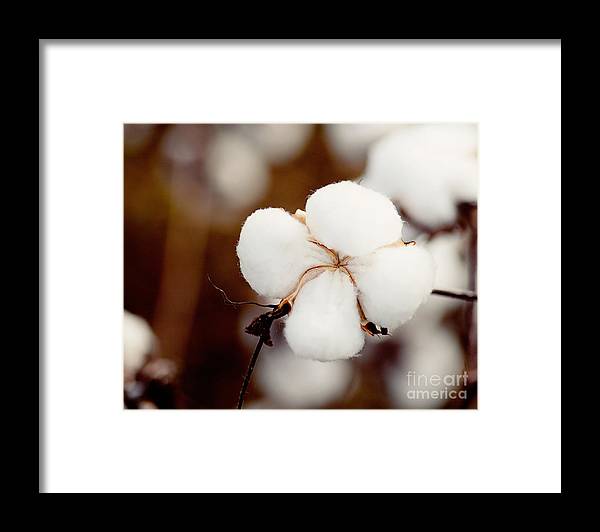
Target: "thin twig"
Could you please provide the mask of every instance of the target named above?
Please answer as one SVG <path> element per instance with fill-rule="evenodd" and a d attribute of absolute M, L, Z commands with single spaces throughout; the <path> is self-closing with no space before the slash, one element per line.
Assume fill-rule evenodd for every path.
<path fill-rule="evenodd" d="M 259 339 L 253 354 L 246 372 L 240 393 L 237 405 L 237 409 L 242 409 L 246 392 L 251 378 L 252 373 L 261 350 L 264 342 L 262 335 Z"/>
<path fill-rule="evenodd" d="M 431 291 L 433 294 L 471 302 L 477 301 L 478 297 L 477 293 L 472 291 L 466 290 L 447 290 L 435 289 Z"/>
<path fill-rule="evenodd" d="M 230 300 L 225 291 L 221 288 L 214 284 L 209 275 L 207 275 L 208 280 L 213 287 L 220 292 L 223 298 L 224 302 L 233 306 L 248 305 L 253 305 L 261 307 L 274 309 L 278 305 L 270 304 L 262 304 L 257 302 L 251 301 L 244 301 L 238 302 Z"/>

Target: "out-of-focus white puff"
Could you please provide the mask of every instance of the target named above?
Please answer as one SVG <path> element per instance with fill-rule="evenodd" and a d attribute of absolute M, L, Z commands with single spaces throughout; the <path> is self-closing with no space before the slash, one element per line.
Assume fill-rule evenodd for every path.
<path fill-rule="evenodd" d="M 127 311 L 124 311 L 123 333 L 124 347 L 124 365 L 125 373 L 131 375 L 135 374 L 142 366 L 146 358 L 153 350 L 155 343 L 155 335 L 147 322 L 142 318 Z"/>
<path fill-rule="evenodd" d="M 336 271 L 325 271 L 305 285 L 297 298 L 292 311 L 286 320 L 284 333 L 290 347 L 297 356 L 324 361 L 351 358 L 360 352 L 364 344 L 364 335 L 362 331 L 356 301 L 356 292 L 348 276 L 337 269 Z"/>
<path fill-rule="evenodd" d="M 284 210 L 279 208 L 259 209 L 248 217 L 241 230 L 237 251 L 243 276 L 256 292 L 264 297 L 281 298 L 289 295 L 305 270 L 316 263 L 327 261 L 327 256 L 323 250 L 308 241 L 308 231 L 305 225 L 297 220 Z"/>
<path fill-rule="evenodd" d="M 228 205 L 234 208 L 242 208 L 257 202 L 265 193 L 269 178 L 269 170 L 267 162 L 261 152 L 254 146 L 241 134 L 230 130 L 219 130 L 208 144 L 205 163 L 206 175 L 214 190 Z"/>
<path fill-rule="evenodd" d="M 430 253 L 421 246 L 383 248 L 371 254 L 352 262 L 351 269 L 357 282 L 360 302 L 368 319 L 381 326 L 387 327 L 391 331 L 411 319 L 418 308 L 428 297 L 433 287 L 435 265 Z"/>
<path fill-rule="evenodd" d="M 183 166 L 192 164 L 202 159 L 205 153 L 206 139 L 206 134 L 202 126 L 194 124 L 178 124 L 169 127 L 161 141 L 160 150 L 163 156 L 172 163 Z"/>
<path fill-rule="evenodd" d="M 246 124 L 239 126 L 240 131 L 247 136 L 271 163 L 276 164 L 282 164 L 292 159 L 300 154 L 305 146 L 314 128 L 314 124 Z"/>
<path fill-rule="evenodd" d="M 428 392 L 443 392 L 446 387 L 443 382 L 439 384 L 431 382 L 431 377 L 437 374 L 442 380 L 447 376 L 452 376 L 454 383 L 460 382 L 457 377 L 463 373 L 464 367 L 464 358 L 462 349 L 457 336 L 445 328 L 435 324 L 417 336 L 411 337 L 410 341 L 406 343 L 402 353 L 401 363 L 388 371 L 385 380 L 390 396 L 395 407 L 402 408 L 439 408 L 448 399 L 441 395 L 437 397 Z M 455 389 L 452 382 L 448 387 L 448 391 Z M 409 380 L 409 371 L 416 379 Z M 423 394 L 415 393 L 420 391 L 427 392 Z"/>
<path fill-rule="evenodd" d="M 303 359 L 294 355 L 288 346 L 284 343 L 272 349 L 268 349 L 263 352 L 257 366 L 256 376 L 258 384 L 267 397 L 269 403 L 276 407 L 289 408 L 314 408 L 322 406 L 342 397 L 350 385 L 353 373 L 351 362 L 342 360 L 336 363 L 329 363 Z"/>
<path fill-rule="evenodd" d="M 467 250 L 467 236 L 459 232 L 440 233 L 427 242 L 419 242 L 417 246 L 429 251 L 436 265 L 433 287 L 441 289 L 469 289 L 469 283 L 468 269 L 465 257 Z M 442 318 L 450 311 L 468 303 L 446 297 L 432 295 L 418 310 L 414 318 L 402 328 L 400 333 L 403 340 L 409 336 L 421 334 L 421 330 L 438 325 Z"/>
<path fill-rule="evenodd" d="M 382 246 L 395 242 L 401 238 L 403 223 L 393 203 L 383 195 L 350 181 L 343 181 L 320 188 L 309 197 L 306 204 L 306 222 L 311 232 L 320 242 L 342 254 L 352 256 L 358 256 L 367 254 Z"/>
<path fill-rule="evenodd" d="M 385 134 L 397 128 L 402 127 L 394 124 L 327 124 L 325 127 L 325 136 L 328 144 L 336 157 L 349 164 L 357 164 L 362 163 L 367 154 L 367 151 L 370 145 Z"/>
<path fill-rule="evenodd" d="M 406 126 L 387 135 L 372 145 L 369 151 L 367 166 L 362 184 L 387 195 L 397 202 L 417 222 L 430 228 L 434 228 L 454 223 L 456 218 L 456 205 L 461 202 L 477 201 L 478 185 L 478 163 L 477 159 L 478 141 L 477 126 L 469 124 Z"/>

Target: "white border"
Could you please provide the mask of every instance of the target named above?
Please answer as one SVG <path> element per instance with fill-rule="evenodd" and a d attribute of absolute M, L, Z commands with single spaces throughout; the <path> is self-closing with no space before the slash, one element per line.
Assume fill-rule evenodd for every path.
<path fill-rule="evenodd" d="M 42 50 L 45 75 L 44 107 L 46 240 L 45 301 L 46 334 L 44 488 L 48 491 L 270 492 L 287 491 L 362 492 L 401 491 L 560 491 L 560 234 L 561 90 L 559 45 L 461 46 L 407 44 L 256 46 L 240 44 L 98 45 L 45 43 Z M 475 121 L 480 123 L 481 159 L 479 302 L 480 395 L 478 411 L 241 411 L 123 411 L 121 401 L 122 213 L 122 122 L 366 122 Z"/>

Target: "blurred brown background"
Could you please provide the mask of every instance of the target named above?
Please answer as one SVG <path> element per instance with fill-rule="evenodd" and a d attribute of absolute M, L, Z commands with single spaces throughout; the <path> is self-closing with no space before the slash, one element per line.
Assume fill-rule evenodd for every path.
<path fill-rule="evenodd" d="M 125 322 L 125 405 L 129 408 L 233 408 L 256 338 L 244 337 L 243 326 L 262 311 L 255 307 L 232 307 L 209 282 L 208 276 L 234 300 L 259 300 L 240 274 L 235 249 L 242 222 L 255 209 L 269 206 L 282 207 L 290 212 L 303 207 L 310 192 L 330 182 L 359 178 L 364 170 L 368 145 L 393 126 L 331 126 L 303 124 L 279 125 L 163 125 L 129 124 L 124 126 L 124 307 L 130 315 Z M 404 356 L 402 334 L 369 342 L 363 355 L 343 365 L 343 375 L 329 367 L 322 376 L 320 366 L 304 371 L 284 352 L 280 361 L 271 361 L 283 339 L 275 330 L 273 353 L 262 353 L 246 399 L 246 408 L 291 408 L 295 407 L 374 408 L 408 407 L 395 399 L 389 378 Z M 465 367 L 469 372 L 468 400 L 453 399 L 419 407 L 476 408 L 476 345 L 473 337 L 474 319 L 472 305 L 457 302 L 444 311 L 443 323 L 456 338 Z M 476 210 L 463 205 L 456 229 L 466 233 L 476 225 Z M 474 272 L 473 238 L 465 247 L 465 268 Z M 423 232 L 413 223 L 414 235 Z"/>

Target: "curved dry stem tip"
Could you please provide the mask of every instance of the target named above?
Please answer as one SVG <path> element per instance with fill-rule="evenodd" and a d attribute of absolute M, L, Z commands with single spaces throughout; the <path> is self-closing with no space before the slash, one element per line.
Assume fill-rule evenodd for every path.
<path fill-rule="evenodd" d="M 270 308 L 275 309 L 278 305 L 268 304 L 264 304 L 252 301 L 233 301 L 229 298 L 224 290 L 216 285 L 214 283 L 210 277 L 210 275 L 207 275 L 208 280 L 213 287 L 220 292 L 222 296 L 225 303 L 234 306 L 249 305 L 253 305 L 265 308 Z"/>

